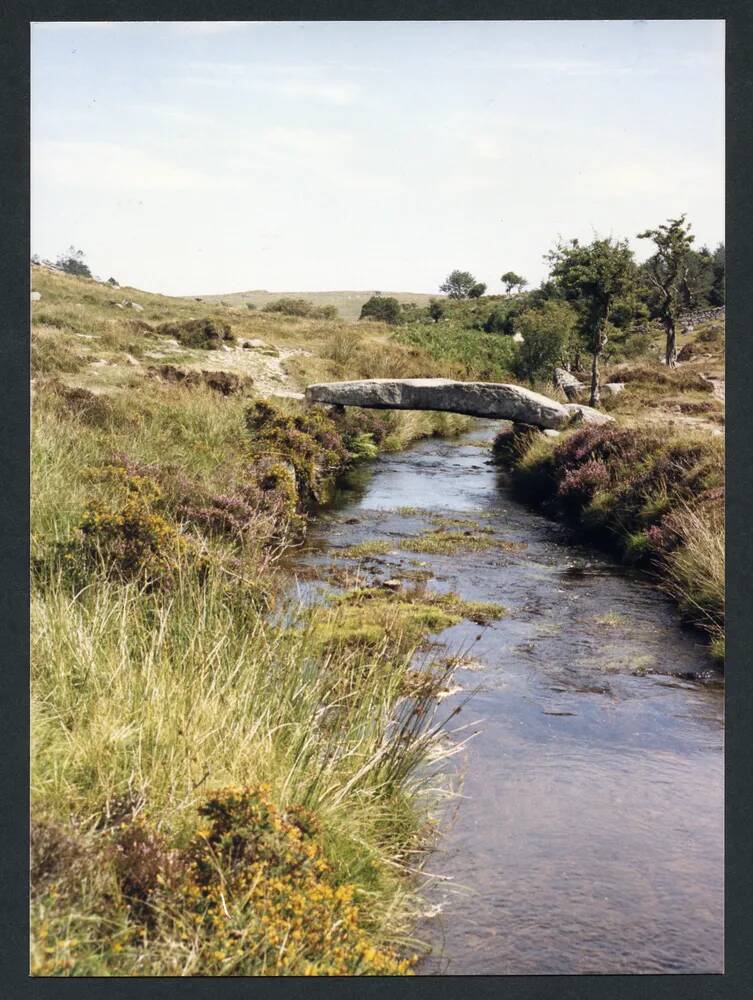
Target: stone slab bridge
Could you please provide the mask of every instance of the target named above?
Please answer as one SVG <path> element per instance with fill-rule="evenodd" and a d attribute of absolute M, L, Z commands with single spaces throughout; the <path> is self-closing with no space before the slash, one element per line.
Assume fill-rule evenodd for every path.
<path fill-rule="evenodd" d="M 308 402 L 334 405 L 384 409 L 435 410 L 486 418 L 508 420 L 549 430 L 559 430 L 572 423 L 604 423 L 613 419 L 606 414 L 578 403 L 563 403 L 515 384 L 455 381 L 447 379 L 369 379 L 313 384 L 307 387 L 305 397 Z"/>

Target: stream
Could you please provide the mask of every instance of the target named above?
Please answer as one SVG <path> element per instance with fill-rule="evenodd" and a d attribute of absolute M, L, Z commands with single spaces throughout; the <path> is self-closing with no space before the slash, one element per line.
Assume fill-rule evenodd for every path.
<path fill-rule="evenodd" d="M 596 551 L 573 542 L 569 530 L 515 501 L 502 473 L 490 463 L 490 444 L 501 424 L 482 420 L 458 440 L 431 439 L 358 468 L 349 485 L 314 525 L 300 564 L 332 561 L 339 548 L 372 539 L 400 540 L 432 527 L 429 514 L 470 518 L 507 540 L 525 544 L 519 552 L 489 550 L 440 556 L 398 550 L 363 562 L 366 579 L 386 580 L 420 564 L 431 571 L 430 587 L 505 605 L 507 616 L 482 626 L 465 621 L 435 636 L 447 655 L 461 652 L 471 657 L 453 677 L 458 690 L 442 702 L 443 711 L 465 702 L 458 719 L 476 733 L 453 762 L 463 775 L 461 794 L 442 815 L 439 840 L 425 867 L 436 876 L 425 895 L 429 912 L 416 933 L 433 947 L 416 971 L 421 974 L 717 973 L 723 971 L 723 685 L 699 634 L 680 627 L 677 610 L 648 579 Z"/>

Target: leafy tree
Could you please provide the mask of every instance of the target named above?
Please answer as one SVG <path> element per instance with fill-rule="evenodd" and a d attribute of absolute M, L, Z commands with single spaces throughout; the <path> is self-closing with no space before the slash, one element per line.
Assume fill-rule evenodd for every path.
<path fill-rule="evenodd" d="M 430 319 L 435 323 L 440 321 L 445 314 L 445 306 L 439 299 L 431 299 L 428 308 L 428 314 Z"/>
<path fill-rule="evenodd" d="M 564 301 L 550 300 L 537 309 L 527 310 L 515 320 L 515 331 L 523 336 L 523 341 L 517 344 L 513 366 L 516 375 L 531 382 L 541 378 L 551 379 L 553 367 L 564 361 L 567 355 L 569 341 L 575 327 L 577 315 L 573 307 Z"/>
<path fill-rule="evenodd" d="M 402 318 L 402 314 L 400 304 L 396 298 L 377 294 L 371 297 L 362 307 L 359 319 L 372 319 L 379 320 L 392 325 L 396 325 L 400 323 Z"/>
<path fill-rule="evenodd" d="M 709 303 L 713 308 L 725 305 L 725 247 L 724 243 L 720 243 L 712 255 L 712 266 L 713 276 L 712 287 L 709 296 Z"/>
<path fill-rule="evenodd" d="M 84 260 L 84 255 L 83 251 L 72 246 L 70 246 L 67 252 L 60 255 L 56 263 L 57 266 L 67 273 L 83 277 L 91 278 L 92 276 L 90 269 Z"/>
<path fill-rule="evenodd" d="M 448 276 L 443 284 L 441 285 L 439 290 L 447 294 L 449 298 L 458 300 L 473 297 L 478 297 L 486 289 L 483 285 L 483 290 L 474 295 L 470 294 L 480 287 L 472 273 L 466 271 L 454 270 Z"/>
<path fill-rule="evenodd" d="M 512 289 L 516 288 L 520 291 L 528 284 L 527 280 L 513 271 L 508 271 L 501 276 L 501 280 L 505 286 L 505 290 L 508 295 L 511 293 Z"/>
<path fill-rule="evenodd" d="M 658 315 L 664 327 L 666 336 L 665 353 L 666 365 L 676 367 L 676 324 L 688 296 L 688 280 L 691 272 L 690 255 L 694 236 L 690 234 L 690 223 L 686 224 L 684 214 L 676 219 L 671 219 L 657 228 L 639 233 L 637 238 L 653 240 L 657 250 L 647 263 L 647 276 L 658 296 Z"/>
<path fill-rule="evenodd" d="M 523 307 L 515 300 L 506 301 L 502 300 L 492 309 L 483 325 L 484 331 L 488 333 L 499 333 L 512 336 L 515 332 L 515 319 L 523 311 Z"/>
<path fill-rule="evenodd" d="M 595 238 L 589 245 L 581 245 L 576 238 L 565 244 L 559 244 L 546 256 L 552 266 L 551 275 L 564 291 L 566 298 L 574 304 L 579 314 L 579 330 L 592 357 L 590 406 L 599 405 L 599 359 L 608 340 L 608 326 L 611 312 L 616 300 L 627 295 L 635 279 L 635 266 L 632 252 L 625 241 L 613 241 L 611 237 L 604 239 Z"/>
<path fill-rule="evenodd" d="M 484 295 L 487 287 L 485 283 L 475 283 L 469 291 L 468 294 L 468 298 L 473 299 L 479 298 Z"/>

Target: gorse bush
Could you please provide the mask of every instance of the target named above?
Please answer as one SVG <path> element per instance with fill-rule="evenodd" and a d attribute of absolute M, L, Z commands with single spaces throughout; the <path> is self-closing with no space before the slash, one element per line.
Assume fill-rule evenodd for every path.
<path fill-rule="evenodd" d="M 283 297 L 264 306 L 262 311 L 268 313 L 277 313 L 292 317 L 307 317 L 317 319 L 337 319 L 339 314 L 335 305 L 327 305 L 318 307 L 309 301 L 301 298 Z"/>

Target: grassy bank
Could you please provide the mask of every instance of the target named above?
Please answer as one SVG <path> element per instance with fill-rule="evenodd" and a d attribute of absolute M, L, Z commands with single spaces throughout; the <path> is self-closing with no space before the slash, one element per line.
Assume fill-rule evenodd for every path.
<path fill-rule="evenodd" d="M 288 603 L 279 556 L 302 539 L 308 518 L 328 496 L 337 476 L 353 464 L 428 434 L 454 434 L 468 422 L 441 414 L 333 414 L 260 391 L 278 355 L 241 347 L 242 337 L 265 325 L 268 347 L 305 338 L 296 319 L 219 318 L 218 327 L 195 324 L 194 304 L 138 294 L 144 310 L 136 317 L 109 304 L 115 293 L 95 283 L 49 274 L 33 329 L 34 366 L 32 522 L 32 972 L 37 975 L 403 974 L 410 971 L 410 929 L 419 905 L 413 873 L 430 838 L 437 766 L 450 750 L 434 716 L 442 669 L 417 684 L 411 664 L 414 649 L 444 623 L 479 609 L 407 607 L 354 596 L 369 642 L 355 641 L 341 619 L 354 605 L 335 605 L 315 615 Z M 348 367 L 348 362 L 327 357 L 340 324 L 305 320 L 308 347 L 294 357 L 301 381 Z M 153 373 L 151 356 L 189 372 L 242 372 L 245 380 L 183 379 Z M 367 330 L 355 356 L 372 354 L 383 333 L 378 327 Z M 296 377 L 284 370 L 283 389 L 297 389 Z M 212 332 L 228 322 L 233 341 Z M 179 342 L 187 322 L 192 346 Z"/>
<path fill-rule="evenodd" d="M 501 434 L 494 446 L 499 460 L 511 468 L 513 482 L 520 496 L 575 524 L 590 539 L 613 550 L 628 561 L 649 567 L 663 588 L 676 599 L 686 620 L 710 634 L 712 655 L 721 660 L 724 655 L 724 440 L 704 430 L 636 423 L 630 425 L 617 423 L 574 430 L 555 440 L 539 434 Z"/>

